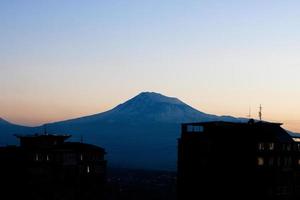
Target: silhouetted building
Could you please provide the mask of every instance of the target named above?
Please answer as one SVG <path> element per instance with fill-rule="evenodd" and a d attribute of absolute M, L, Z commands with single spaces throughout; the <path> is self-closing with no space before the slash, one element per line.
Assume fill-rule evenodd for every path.
<path fill-rule="evenodd" d="M 53 200 L 70 200 L 80 199 L 85 200 L 98 199 L 102 199 L 106 180 L 106 162 L 104 158 L 105 152 L 103 148 L 88 144 L 76 142 L 65 142 L 71 135 L 57 135 L 45 134 L 43 135 L 37 135 L 17 136 L 20 140 L 20 146 L 9 146 L 0 148 L 0 165 L 1 195 L 10 197 L 6 199 L 21 199 L 42 200 L 46 199 Z"/>
<path fill-rule="evenodd" d="M 251 120 L 247 123 L 214 122 L 182 124 L 182 132 L 178 148 L 178 200 L 204 199 L 220 199 L 231 198 L 243 199 L 247 198 L 252 199 L 274 199 L 287 200 L 300 198 L 300 147 L 299 138 L 293 137 L 284 130 L 279 123 L 255 122 Z"/>

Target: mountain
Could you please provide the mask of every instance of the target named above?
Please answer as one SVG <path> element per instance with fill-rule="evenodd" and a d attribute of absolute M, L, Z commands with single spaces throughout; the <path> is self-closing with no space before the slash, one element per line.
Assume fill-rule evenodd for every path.
<path fill-rule="evenodd" d="M 22 126 L 15 124 L 12 123 L 2 118 L 0 118 L 0 146 L 11 145 L 16 145 L 18 142 L 14 135 L 17 134 L 28 134 L 36 132 L 36 133 L 39 132 L 39 128 L 35 127 L 30 127 Z"/>
<path fill-rule="evenodd" d="M 115 167 L 119 166 L 123 167 L 161 169 L 175 169 L 177 156 L 177 140 L 180 134 L 180 124 L 184 122 L 207 121 L 219 120 L 230 121 L 240 121 L 240 119 L 229 117 L 221 117 L 204 113 L 195 109 L 176 98 L 171 97 L 167 97 L 161 94 L 150 92 L 144 92 L 106 112 L 89 116 L 60 122 L 51 124 L 47 124 L 47 130 L 55 133 L 59 132 L 72 134 L 77 141 L 82 135 L 86 143 L 91 143 L 105 147 L 108 153 L 107 156 L 111 165 Z"/>
<path fill-rule="evenodd" d="M 228 116 L 218 116 L 204 113 L 197 110 L 188 105 L 176 98 L 172 97 L 168 97 L 158 93 L 150 92 L 143 92 L 138 95 L 122 104 L 121 104 L 110 110 L 106 112 L 89 116 L 79 118 L 60 122 L 66 124 L 83 123 L 102 122 L 114 124 L 115 123 L 126 123 L 130 124 L 151 123 L 179 123 L 199 121 L 225 120 L 230 121 L 239 121 L 243 120 L 232 117 Z"/>
<path fill-rule="evenodd" d="M 7 121 L 2 118 L 0 118 L 0 125 L 9 125 L 11 123 Z"/>
<path fill-rule="evenodd" d="M 168 170 L 176 170 L 177 148 L 177 140 L 180 134 L 180 124 L 184 122 L 215 121 L 229 121 L 240 122 L 244 120 L 227 116 L 218 116 L 204 113 L 195 109 L 176 98 L 172 97 L 167 97 L 161 94 L 152 92 L 142 92 L 140 94 L 108 111 L 99 114 L 53 123 L 46 125 L 48 133 L 67 133 L 73 135 L 72 140 L 79 141 L 82 137 L 85 142 L 99 145 L 105 148 L 107 152 L 107 158 L 110 165 L 114 167 L 141 168 Z M 30 128 L 26 127 L 22 127 L 26 133 L 41 130 L 41 127 Z M 1 136 L 5 132 L 0 124 L 0 132 Z M 17 131 L 21 132 L 22 128 Z M 7 131 L 11 133 L 14 131 Z"/>

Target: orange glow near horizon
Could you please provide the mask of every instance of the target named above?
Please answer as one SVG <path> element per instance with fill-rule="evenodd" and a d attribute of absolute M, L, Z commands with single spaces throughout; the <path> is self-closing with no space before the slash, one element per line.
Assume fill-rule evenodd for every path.
<path fill-rule="evenodd" d="M 78 101 L 68 102 L 46 102 L 42 103 L 39 101 L 30 104 L 30 102 L 16 102 L 12 101 L 5 104 L 2 102 L 3 107 L 1 107 L 0 111 L 3 115 L 1 117 L 13 123 L 28 126 L 36 126 L 48 123 L 66 120 L 95 114 L 107 111 L 113 108 L 119 104 L 133 97 L 132 95 L 126 95 L 126 97 L 121 98 L 117 99 L 108 101 L 102 98 L 102 102 L 91 101 L 87 103 Z M 267 108 L 263 110 L 263 120 L 275 122 L 283 123 L 283 127 L 291 131 L 298 132 L 300 133 L 300 120 L 297 120 L 296 115 L 291 119 L 289 113 L 282 113 L 278 110 L 275 112 L 270 112 Z M 209 114 L 224 115 L 228 115 L 236 117 L 241 117 L 246 118 L 248 114 L 246 109 L 242 110 L 242 112 L 238 111 L 232 112 L 229 108 L 223 109 L 219 106 L 205 104 L 207 105 L 200 107 L 191 105 L 193 101 L 189 102 L 184 102 L 199 110 Z M 252 110 L 252 118 L 258 118 L 258 109 L 256 110 Z M 96 106 L 102 104 L 102 106 Z M 237 108 L 240 107 L 236 105 Z"/>

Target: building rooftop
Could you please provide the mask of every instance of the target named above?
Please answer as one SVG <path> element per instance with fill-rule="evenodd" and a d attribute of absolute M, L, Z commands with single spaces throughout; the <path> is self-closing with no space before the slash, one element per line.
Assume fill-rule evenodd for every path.
<path fill-rule="evenodd" d="M 71 135 L 67 134 L 15 134 L 14 136 L 20 139 L 27 138 L 60 138 L 67 139 L 71 137 Z"/>
<path fill-rule="evenodd" d="M 273 138 L 274 140 L 278 140 L 284 142 L 290 142 L 295 141 L 294 137 L 289 134 L 286 130 L 281 127 L 282 123 L 276 123 L 261 121 L 250 120 L 247 122 L 232 122 L 216 121 L 206 122 L 190 123 L 186 123 L 182 124 L 182 136 L 186 135 L 187 136 L 191 134 L 194 135 L 214 137 L 230 138 L 236 137 L 235 138 L 245 137 L 252 138 Z"/>
<path fill-rule="evenodd" d="M 219 126 L 230 125 L 254 125 L 252 124 L 259 125 L 272 125 L 279 126 L 283 125 L 283 123 L 279 123 L 263 121 L 256 121 L 252 119 L 251 119 L 247 122 L 232 122 L 220 121 L 216 121 L 200 122 L 184 123 L 182 124 L 185 125 L 204 125 L 202 126 L 209 125 Z"/>

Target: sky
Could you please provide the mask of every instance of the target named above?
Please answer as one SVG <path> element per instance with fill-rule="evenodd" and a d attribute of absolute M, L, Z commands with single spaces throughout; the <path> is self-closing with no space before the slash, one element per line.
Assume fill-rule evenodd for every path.
<path fill-rule="evenodd" d="M 263 106 L 263 119 L 282 123 L 290 130 L 300 132 L 300 1 L 284 0 L 225 0 L 114 0 L 50 0 L 0 0 L 0 117 L 15 123 L 32 126 L 106 111 L 143 91 L 152 91 L 176 97 L 197 109 L 212 114 L 246 117 L 251 107 L 252 117 L 257 118 L 259 104 Z"/>

